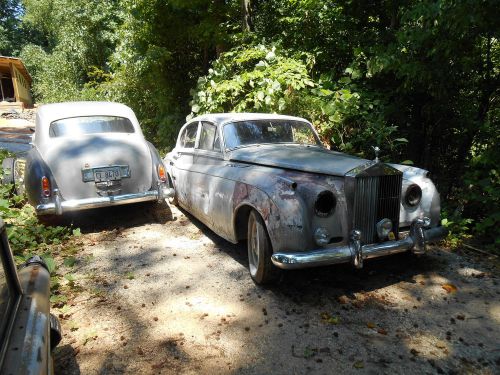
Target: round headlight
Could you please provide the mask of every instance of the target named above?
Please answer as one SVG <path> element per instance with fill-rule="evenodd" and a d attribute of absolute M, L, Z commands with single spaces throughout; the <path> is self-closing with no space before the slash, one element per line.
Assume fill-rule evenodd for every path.
<path fill-rule="evenodd" d="M 393 228 L 393 224 L 391 220 L 386 218 L 385 218 L 381 220 L 376 224 L 377 233 L 380 239 L 386 239 L 389 235 Z"/>
<path fill-rule="evenodd" d="M 324 246 L 328 244 L 330 240 L 330 236 L 328 232 L 325 228 L 320 227 L 315 230 L 314 235 L 314 239 L 317 245 L 322 246 Z"/>
<path fill-rule="evenodd" d="M 315 209 L 316 215 L 322 217 L 326 217 L 330 215 L 333 211 L 336 205 L 336 200 L 335 196 L 331 191 L 325 190 L 318 194 L 317 198 L 314 205 Z"/>
<path fill-rule="evenodd" d="M 422 192 L 421 188 L 417 185 L 416 184 L 412 184 L 406 189 L 405 196 L 405 203 L 411 207 L 417 206 L 420 202 L 422 197 Z"/>

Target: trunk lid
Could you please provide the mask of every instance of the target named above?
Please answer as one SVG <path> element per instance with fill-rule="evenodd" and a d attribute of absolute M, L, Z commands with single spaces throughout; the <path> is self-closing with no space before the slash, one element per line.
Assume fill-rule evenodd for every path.
<path fill-rule="evenodd" d="M 54 177 L 60 192 L 64 200 L 89 198 L 102 196 L 102 189 L 99 195 L 95 181 L 84 182 L 82 176 L 82 169 L 112 166 L 129 166 L 130 177 L 120 179 L 112 189 L 119 190 L 118 194 L 138 193 L 150 190 L 152 185 L 152 161 L 150 151 L 145 141 L 135 134 L 107 133 L 81 136 L 77 139 L 64 137 L 51 139 L 51 145 L 43 151 L 42 156 L 50 169 Z"/>

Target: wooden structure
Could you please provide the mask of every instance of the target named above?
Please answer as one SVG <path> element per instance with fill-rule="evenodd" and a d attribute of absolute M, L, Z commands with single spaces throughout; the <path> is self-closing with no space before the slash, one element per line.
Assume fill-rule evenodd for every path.
<path fill-rule="evenodd" d="M 32 79 L 21 59 L 12 57 L 0 56 L 0 110 L 4 110 L 12 108 L 17 109 L 21 109 L 32 107 L 33 103 L 30 90 L 31 88 Z"/>

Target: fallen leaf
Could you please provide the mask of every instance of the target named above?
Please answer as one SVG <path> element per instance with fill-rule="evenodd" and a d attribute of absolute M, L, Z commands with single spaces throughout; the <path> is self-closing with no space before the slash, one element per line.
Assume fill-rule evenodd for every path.
<path fill-rule="evenodd" d="M 322 314 L 321 312 L 321 317 L 324 322 L 330 324 L 335 324 L 333 325 L 339 324 L 340 320 L 338 317 L 334 317 L 329 314 L 330 313 L 324 312 Z"/>
<path fill-rule="evenodd" d="M 442 341 L 438 341 L 435 346 L 438 348 L 443 349 L 445 349 L 447 347 L 446 343 Z"/>
<path fill-rule="evenodd" d="M 347 296 L 343 295 L 344 296 L 339 296 L 337 299 L 337 301 L 341 304 L 347 304 L 349 302 L 349 298 L 348 300 Z"/>
<path fill-rule="evenodd" d="M 446 283 L 448 284 L 443 284 L 442 287 L 448 293 L 455 293 L 457 291 L 457 287 L 455 285 Z"/>
<path fill-rule="evenodd" d="M 381 328 L 380 327 L 377 331 L 378 333 L 383 335 L 387 335 L 388 333 L 385 329 Z"/>
<path fill-rule="evenodd" d="M 359 369 L 360 369 L 364 368 L 364 364 L 363 361 L 356 361 L 355 363 L 354 361 L 353 367 Z"/>

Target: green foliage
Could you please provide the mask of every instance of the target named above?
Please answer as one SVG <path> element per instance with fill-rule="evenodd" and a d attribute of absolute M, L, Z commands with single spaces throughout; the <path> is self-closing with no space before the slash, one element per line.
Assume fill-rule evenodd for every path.
<path fill-rule="evenodd" d="M 326 75 L 314 80 L 310 68 L 312 58 L 309 54 L 288 52 L 275 46 L 270 47 L 260 44 L 255 46 L 237 47 L 221 55 L 213 64 L 206 76 L 199 78 L 196 89 L 192 91 L 191 112 L 190 117 L 203 113 L 226 112 L 256 112 L 283 113 L 305 117 L 311 120 L 325 143 L 343 151 L 362 153 L 375 143 L 384 144 L 390 149 L 396 149 L 399 145 L 407 142 L 404 138 L 394 139 L 396 127 L 387 125 L 380 113 L 384 104 L 382 99 L 352 83 L 349 75 L 345 75 L 336 83 Z M 347 69 L 347 73 L 352 74 L 352 70 Z"/>
<path fill-rule="evenodd" d="M 472 219 L 464 218 L 456 211 L 450 215 L 445 209 L 442 213 L 443 219 L 441 220 L 441 224 L 448 229 L 449 233 L 446 241 L 450 247 L 455 248 L 462 244 L 463 241 L 471 237 L 470 232 L 471 225 L 470 225 L 473 221 Z"/>
<path fill-rule="evenodd" d="M 500 250 L 500 174 L 498 163 L 500 159 L 500 134 L 498 125 L 500 108 L 494 108 L 489 118 L 490 119 L 480 131 L 471 151 L 472 156 L 464 176 L 465 187 L 461 193 L 461 199 L 465 208 L 465 215 L 476 218 L 474 228 L 474 233 L 481 235 L 488 246 Z"/>
<path fill-rule="evenodd" d="M 114 30 L 119 21 L 116 1 L 110 0 L 95 2 L 80 0 L 24 0 L 25 11 L 23 18 L 24 27 L 29 28 L 42 37 L 37 44 L 28 43 L 21 51 L 21 57 L 27 66 L 34 80 L 34 97 L 41 102 L 52 102 L 87 99 L 95 94 L 82 91 L 86 82 L 91 81 L 92 75 L 96 69 L 105 69 L 108 58 L 115 45 L 117 36 Z"/>
<path fill-rule="evenodd" d="M 7 56 L 13 56 L 18 52 L 20 43 L 23 38 L 19 16 L 21 9 L 19 0 L 0 0 L 0 55 Z"/>
<path fill-rule="evenodd" d="M 34 209 L 27 202 L 25 196 L 13 194 L 13 187 L 9 185 L 0 184 L 0 215 L 6 224 L 9 241 L 12 251 L 18 261 L 23 261 L 34 253 L 47 253 L 47 259 L 51 260 L 50 250 L 53 245 L 57 245 L 70 238 L 72 233 L 70 228 L 62 227 L 58 226 L 54 227 L 48 227 L 38 222 Z M 0 151 L 0 163 L 8 154 L 3 150 Z M 4 172 L 0 169 L 0 178 Z"/>

